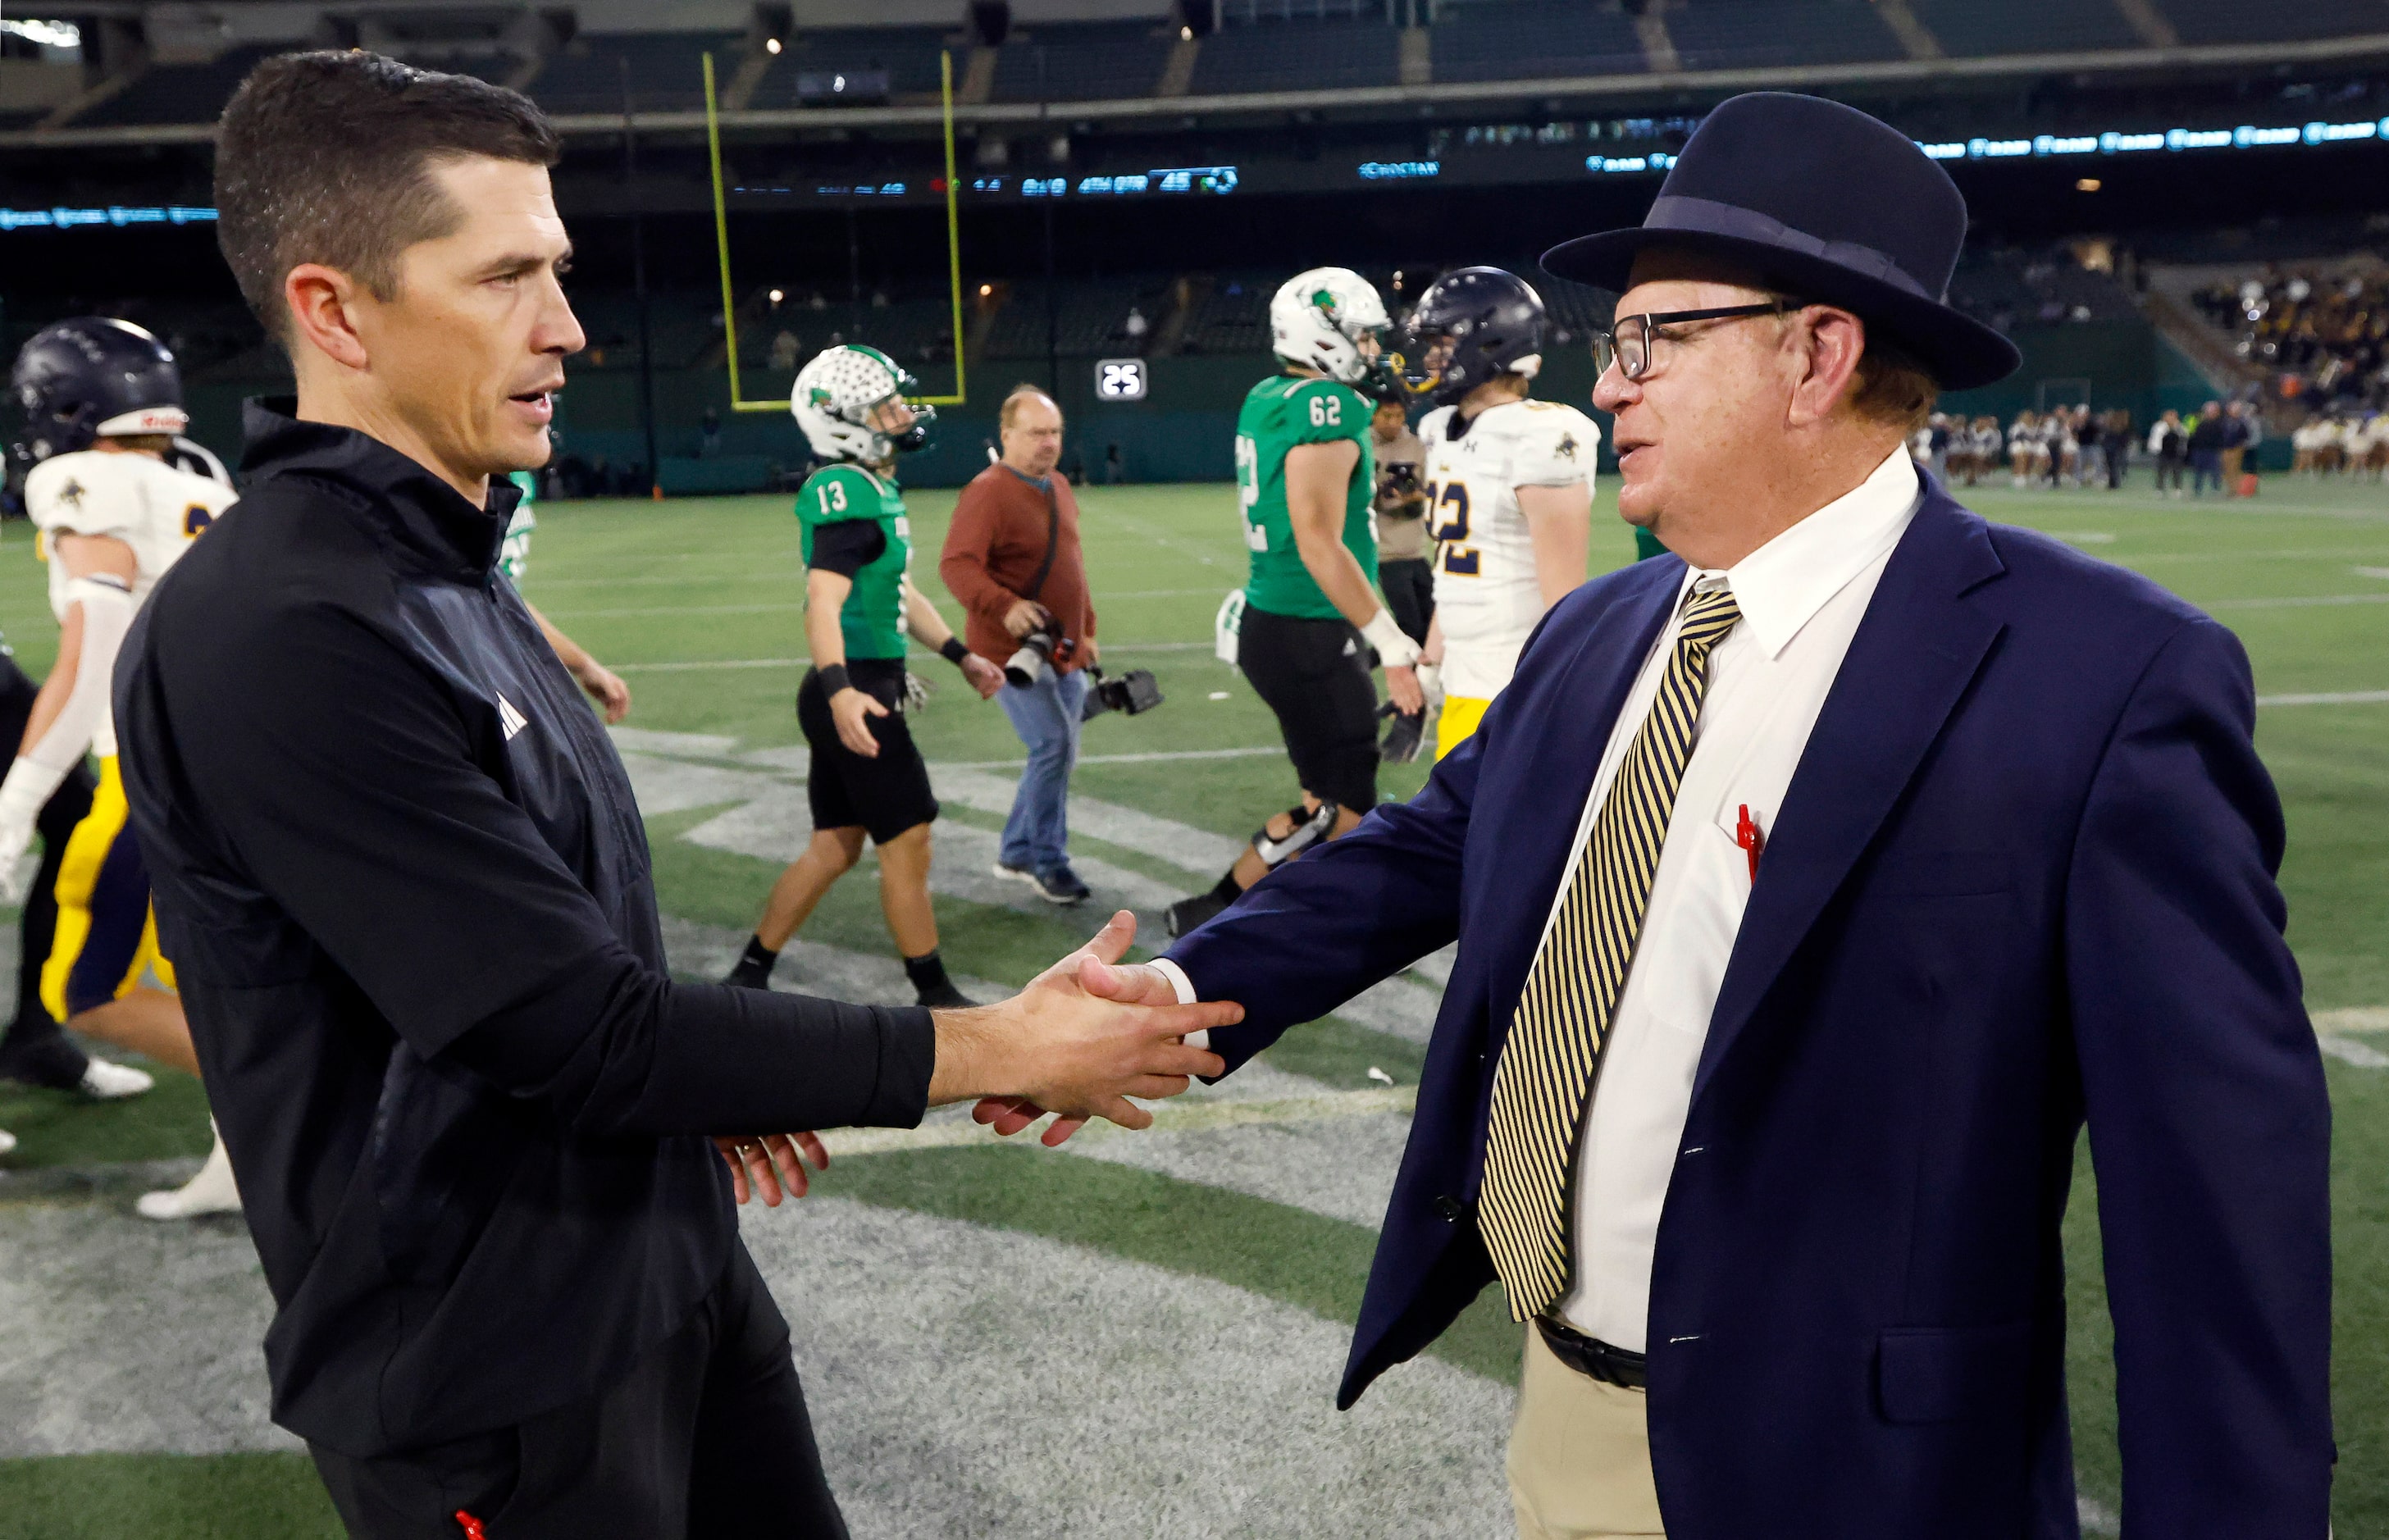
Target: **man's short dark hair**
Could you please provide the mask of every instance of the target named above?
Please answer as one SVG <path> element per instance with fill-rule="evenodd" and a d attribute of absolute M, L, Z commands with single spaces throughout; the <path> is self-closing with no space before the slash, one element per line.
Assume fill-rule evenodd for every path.
<path fill-rule="evenodd" d="M 476 78 L 423 70 L 372 53 L 320 51 L 280 55 L 262 62 L 236 92 L 221 121 L 215 176 L 219 243 L 249 304 L 271 335 L 289 345 L 289 320 L 282 296 L 283 280 L 295 266 L 314 262 L 351 274 L 385 301 L 396 296 L 399 256 L 408 246 L 452 233 L 462 217 L 429 177 L 435 164 L 478 156 L 553 167 L 560 156 L 560 140 L 545 117 L 526 96 Z"/>

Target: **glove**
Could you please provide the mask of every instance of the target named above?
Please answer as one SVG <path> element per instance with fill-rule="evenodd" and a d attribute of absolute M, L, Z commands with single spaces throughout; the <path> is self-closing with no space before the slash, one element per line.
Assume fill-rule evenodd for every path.
<path fill-rule="evenodd" d="M 0 901 L 11 906 L 21 906 L 28 894 L 30 880 L 19 874 L 35 830 L 31 822 L 11 819 L 0 824 Z"/>

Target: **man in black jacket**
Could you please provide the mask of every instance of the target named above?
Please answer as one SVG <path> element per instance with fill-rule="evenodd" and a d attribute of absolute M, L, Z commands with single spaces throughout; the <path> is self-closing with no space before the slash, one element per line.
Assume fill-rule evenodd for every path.
<path fill-rule="evenodd" d="M 201 539 L 140 615 L 116 683 L 128 793 L 200 1057 L 278 1313 L 265 1343 L 276 1420 L 307 1440 L 343 1520 L 357 1535 L 601 1536 L 844 1535 L 810 1430 L 783 1320 L 737 1237 L 733 1194 L 801 1187 L 805 1129 L 913 1124 L 927 1105 L 1006 1089 L 1143 1125 L 1125 1095 L 1169 1095 L 1221 1061 L 1180 1040 L 1236 1012 L 1125 1012 L 1088 992 L 1133 934 L 1127 916 L 1005 1005 L 954 1012 L 865 1008 L 670 979 L 642 825 L 620 759 L 496 560 L 515 496 L 503 473 L 544 462 L 552 394 L 583 339 L 557 282 L 570 251 L 548 187 L 557 140 L 530 103 L 499 88 L 357 52 L 286 55 L 261 65 L 226 110 L 216 169 L 221 242 L 249 302 L 294 359 L 298 401 L 249 413 L 249 494 Z"/>

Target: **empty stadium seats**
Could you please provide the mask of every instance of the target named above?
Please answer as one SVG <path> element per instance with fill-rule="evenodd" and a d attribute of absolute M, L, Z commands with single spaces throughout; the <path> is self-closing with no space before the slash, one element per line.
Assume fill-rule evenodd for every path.
<path fill-rule="evenodd" d="M 1630 18 L 1623 12 L 1587 6 L 1554 6 L 1537 0 L 1493 0 L 1450 8 L 1430 32 L 1432 71 L 1437 82 L 1479 82 L 1534 75 L 1603 75 L 1641 71 L 1646 68 L 1646 54 Z"/>
<path fill-rule="evenodd" d="M 1007 43 L 999 53 L 992 96 L 999 101 L 1082 100 L 1151 95 L 1169 53 L 1171 38 L 1149 21 L 1043 25 Z"/>
<path fill-rule="evenodd" d="M 1392 85 L 1397 83 L 1399 32 L 1381 22 L 1291 20 L 1258 23 L 1227 28 L 1205 40 L 1189 88 L 1193 95 Z"/>

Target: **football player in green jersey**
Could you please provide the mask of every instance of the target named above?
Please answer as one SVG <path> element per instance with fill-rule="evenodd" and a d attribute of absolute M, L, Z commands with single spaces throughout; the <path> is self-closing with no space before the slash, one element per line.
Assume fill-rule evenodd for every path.
<path fill-rule="evenodd" d="M 797 494 L 807 579 L 806 631 L 812 662 L 798 692 L 798 721 L 812 754 L 807 790 L 815 830 L 807 850 L 777 880 L 759 925 L 728 982 L 763 989 L 781 949 L 837 879 L 858 863 L 866 835 L 878 848 L 883 912 L 921 1005 L 969 1006 L 943 970 L 928 886 L 931 823 L 939 810 L 923 760 L 903 719 L 908 706 L 904 657 L 907 633 L 955 663 L 983 699 L 1004 683 L 999 667 L 969 652 L 910 581 L 911 528 L 893 472 L 897 452 L 925 444 L 932 410 L 906 402 L 902 391 L 916 382 L 882 351 L 844 344 L 815 356 L 797 375 L 791 410 L 822 463 Z"/>
<path fill-rule="evenodd" d="M 1373 581 L 1377 557 L 1373 522 L 1372 401 L 1354 387 L 1380 380 L 1380 342 L 1389 319 L 1381 298 L 1365 279 L 1344 268 L 1319 268 L 1298 274 L 1280 287 L 1271 306 L 1273 349 L 1284 370 L 1252 388 L 1240 410 L 1235 452 L 1238 493 L 1250 568 L 1236 631 L 1236 663 L 1277 719 L 1302 790 L 1302 802 L 1270 820 L 1215 888 L 1170 906 L 1169 934 L 1182 935 L 1218 913 L 1269 872 L 1316 843 L 1348 833 L 1376 802 L 1378 702 L 1370 674 L 1372 650 L 1385 668 L 1395 707 L 1405 715 L 1424 712 L 1424 696 L 1413 668 L 1420 652 L 1385 607 Z"/>
<path fill-rule="evenodd" d="M 526 600 L 525 604 L 565 668 L 597 705 L 604 719 L 609 726 L 619 724 L 627 715 L 632 702 L 630 687 Z M 498 568 L 517 589 L 528 570 L 530 540 L 538 523 L 533 510 L 539 482 L 535 472 L 517 470 L 505 478 L 519 491 L 519 498 L 502 539 Z"/>

